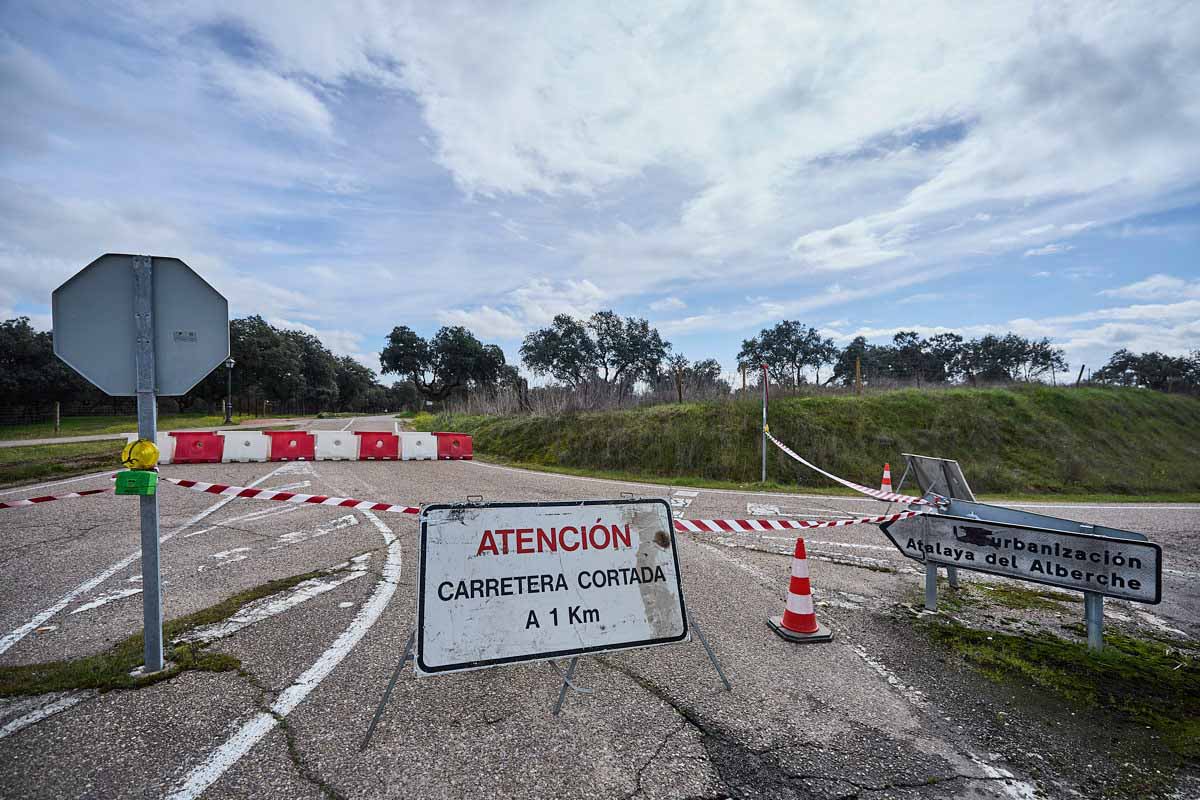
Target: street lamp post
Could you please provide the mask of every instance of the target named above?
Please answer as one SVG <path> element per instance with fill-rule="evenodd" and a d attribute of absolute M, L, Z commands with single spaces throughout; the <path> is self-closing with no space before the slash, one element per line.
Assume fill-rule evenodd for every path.
<path fill-rule="evenodd" d="M 236 362 L 231 356 L 224 362 L 227 369 L 227 386 L 226 409 L 224 424 L 228 425 L 232 423 L 232 370 Z"/>

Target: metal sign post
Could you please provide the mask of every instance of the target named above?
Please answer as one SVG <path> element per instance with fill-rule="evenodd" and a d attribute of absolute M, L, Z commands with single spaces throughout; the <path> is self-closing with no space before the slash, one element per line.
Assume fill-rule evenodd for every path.
<path fill-rule="evenodd" d="M 768 365 L 762 363 L 761 367 L 762 373 L 762 422 L 761 445 L 761 482 L 765 484 L 767 477 L 767 416 L 768 394 Z"/>
<path fill-rule="evenodd" d="M 157 401 L 155 393 L 155 363 L 153 297 L 153 261 L 147 256 L 135 256 L 133 260 L 134 312 L 137 341 L 135 355 L 138 438 L 154 442 L 157 429 Z M 147 673 L 160 671 L 164 665 L 162 633 L 162 613 L 159 547 L 159 502 L 156 494 L 140 496 L 141 569 L 143 592 L 144 668 Z"/>
<path fill-rule="evenodd" d="M 85 267 L 53 291 L 52 300 L 54 353 L 109 396 L 137 396 L 138 438 L 154 442 L 157 428 L 157 395 L 174 396 L 186 393 L 229 356 L 228 304 L 225 299 L 180 259 L 107 253 Z M 145 670 L 148 674 L 164 668 L 160 567 L 159 510 L 157 494 L 139 493 Z"/>

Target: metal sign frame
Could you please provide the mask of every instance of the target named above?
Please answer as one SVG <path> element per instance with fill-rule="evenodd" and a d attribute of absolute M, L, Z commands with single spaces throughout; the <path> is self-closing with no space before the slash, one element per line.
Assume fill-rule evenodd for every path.
<path fill-rule="evenodd" d="M 417 584 L 418 593 L 415 665 L 418 675 L 433 675 L 466 671 L 510 664 L 526 663 L 564 658 L 576 658 L 583 655 L 681 643 L 689 641 L 691 630 L 684 597 L 672 511 L 669 503 L 660 497 L 634 499 L 565 501 L 434 504 L 424 507 L 421 518 L 419 573 Z M 671 542 L 671 556 L 675 571 L 675 588 L 683 626 L 680 634 L 668 637 L 532 653 L 444 665 L 430 666 L 423 661 L 426 607 L 428 512 L 434 511 L 478 510 L 493 508 L 577 508 L 630 505 L 661 505 L 666 513 L 667 529 Z"/>

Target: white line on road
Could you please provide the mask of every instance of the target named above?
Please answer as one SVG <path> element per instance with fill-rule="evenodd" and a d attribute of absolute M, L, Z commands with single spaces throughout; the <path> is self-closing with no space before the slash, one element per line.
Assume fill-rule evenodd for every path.
<path fill-rule="evenodd" d="M 115 563 L 77 586 L 53 604 L 34 615 L 30 621 L 10 632 L 0 639 L 0 654 L 4 653 L 27 635 L 63 609 L 81 595 L 90 591 L 118 572 L 126 568 L 140 557 L 140 549 L 125 558 Z M 229 496 L 223 498 L 170 532 L 160 537 L 160 542 L 165 542 L 177 534 L 205 518 L 234 500 L 237 496 Z M 284 464 L 249 484 L 251 488 L 268 479 L 289 465 Z"/>
<path fill-rule="evenodd" d="M 282 596 L 277 595 L 267 598 L 261 603 L 248 606 L 226 620 L 201 627 L 181 637 L 178 641 L 207 642 L 228 636 L 248 626 L 282 613 L 308 600 L 332 590 L 345 583 L 362 577 L 367 574 L 366 570 L 355 570 L 332 580 L 310 579 L 299 583 L 292 592 Z"/>
<path fill-rule="evenodd" d="M 34 706 L 38 701 L 50 700 L 23 715 L 6 723 L 0 729 L 0 740 L 53 715 L 76 705 L 80 702 L 93 696 L 95 692 L 91 691 L 66 692 L 59 696 L 51 695 L 33 699 Z"/>
<path fill-rule="evenodd" d="M 142 587 L 122 589 L 115 592 L 98 597 L 82 605 L 70 612 L 73 615 L 88 611 L 106 605 L 111 602 L 142 593 Z"/>
<path fill-rule="evenodd" d="M 343 431 L 347 431 L 356 420 L 358 418 L 352 418 L 340 429 Z"/>
<path fill-rule="evenodd" d="M 275 700 L 269 712 L 260 712 L 249 720 L 182 780 L 167 797 L 171 800 L 192 800 L 198 797 L 246 754 L 310 693 L 344 659 L 381 615 L 395 591 L 401 574 L 401 551 L 399 543 L 389 527 L 368 510 L 363 513 L 380 532 L 387 546 L 387 554 L 382 576 L 369 600 L 362 606 L 351 623 L 331 646 Z"/>

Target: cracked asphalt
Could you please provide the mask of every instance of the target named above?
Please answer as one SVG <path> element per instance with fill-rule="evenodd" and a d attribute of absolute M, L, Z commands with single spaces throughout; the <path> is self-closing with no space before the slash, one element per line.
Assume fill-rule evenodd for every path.
<path fill-rule="evenodd" d="M 218 497 L 162 486 L 164 606 L 168 618 L 188 614 L 271 580 L 327 568 L 301 599 L 260 604 L 255 620 L 207 646 L 241 659 L 242 672 L 189 672 L 140 690 L 0 701 L 0 797 L 13 798 L 87 797 L 324 798 L 598 797 L 951 798 L 1113 797 L 1163 765 L 1153 732 L 1016 685 L 989 681 L 932 646 L 910 622 L 921 574 L 872 526 L 813 531 L 806 537 L 818 615 L 837 635 L 829 645 L 789 645 L 766 628 L 765 619 L 782 613 L 794 537 L 771 534 L 679 535 L 679 553 L 689 613 L 703 628 L 734 685 L 726 693 L 698 642 L 582 658 L 574 680 L 589 693 L 568 692 L 561 716 L 551 715 L 560 680 L 550 665 L 538 663 L 421 679 L 404 670 L 367 751 L 358 746 L 415 622 L 417 534 L 416 517 Z M 141 628 L 135 501 L 104 495 L 0 512 L 0 636 L 5 636 L 0 665 L 23 665 L 98 653 Z M 483 495 L 486 500 L 617 498 L 623 493 L 671 498 L 677 513 L 693 518 L 783 516 L 811 518 L 880 513 L 883 504 L 849 498 L 679 489 L 527 472 L 476 462 L 321 462 L 292 464 L 172 465 L 163 474 L 200 480 L 417 504 Z M 1108 602 L 1113 625 L 1200 637 L 1200 506 L 1055 506 L 1046 512 L 1141 531 L 1164 546 L 1164 603 L 1157 607 Z M 318 421 L 316 427 L 390 428 L 391 418 Z M 1177 798 L 1200 794 L 1193 770 L 1171 776 Z M 107 485 L 95 477 L 65 484 L 70 491 Z"/>

